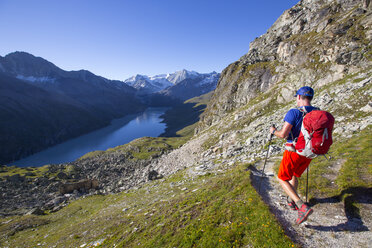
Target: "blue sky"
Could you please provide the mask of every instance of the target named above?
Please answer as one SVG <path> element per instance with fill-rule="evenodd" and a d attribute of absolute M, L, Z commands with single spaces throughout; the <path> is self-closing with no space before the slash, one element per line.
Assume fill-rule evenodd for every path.
<path fill-rule="evenodd" d="M 16 51 L 24 51 L 44 58 L 65 70 L 75 70 L 86 69 L 96 74 L 112 79 L 123 80 L 135 74 L 155 75 L 185 69 L 201 72 L 221 71 L 228 65 L 237 60 L 248 51 L 250 42 L 265 32 L 285 10 L 296 4 L 299 0 L 272 0 L 260 1 L 238 0 L 223 1 L 217 0 L 109 0 L 65 0 L 61 1 L 47 0 L 0 0 L 0 56 Z"/>

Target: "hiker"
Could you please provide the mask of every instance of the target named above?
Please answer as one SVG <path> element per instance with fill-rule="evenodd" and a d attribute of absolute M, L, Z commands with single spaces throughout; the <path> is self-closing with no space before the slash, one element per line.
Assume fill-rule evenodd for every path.
<path fill-rule="evenodd" d="M 294 143 L 300 134 L 302 121 L 303 120 L 304 112 L 308 113 L 317 108 L 310 105 L 315 91 L 310 87 L 306 86 L 299 89 L 295 95 L 296 98 L 297 108 L 290 109 L 284 117 L 284 124 L 282 129 L 278 130 L 274 127 L 270 127 L 270 133 L 280 138 L 286 138 L 287 142 L 285 146 L 285 150 L 283 155 L 278 174 L 279 181 L 282 187 L 289 197 L 287 197 L 287 201 L 290 208 L 298 211 L 298 217 L 295 223 L 299 224 L 306 220 L 313 210 L 305 203 L 300 198 L 297 193 L 298 179 L 310 164 L 311 159 L 300 155 L 296 152 Z"/>

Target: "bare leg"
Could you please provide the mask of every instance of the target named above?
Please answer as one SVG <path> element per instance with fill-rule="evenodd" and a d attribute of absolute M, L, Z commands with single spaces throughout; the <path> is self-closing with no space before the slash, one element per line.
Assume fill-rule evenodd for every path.
<path fill-rule="evenodd" d="M 293 176 L 292 178 L 293 179 L 288 182 L 291 184 L 297 194 L 298 182 L 298 181 L 297 177 Z"/>
<path fill-rule="evenodd" d="M 300 198 L 297 193 L 296 191 L 298 183 L 297 178 L 293 177 L 292 180 L 285 181 L 278 178 L 281 185 L 284 190 L 291 199 L 296 202 L 300 200 Z M 293 185 L 291 183 L 292 181 Z"/>

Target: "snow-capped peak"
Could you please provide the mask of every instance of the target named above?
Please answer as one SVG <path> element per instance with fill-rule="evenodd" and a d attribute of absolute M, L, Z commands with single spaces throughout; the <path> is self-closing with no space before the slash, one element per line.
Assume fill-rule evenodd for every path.
<path fill-rule="evenodd" d="M 189 71 L 185 69 L 181 70 L 174 73 L 170 74 L 167 76 L 167 80 L 173 83 L 174 84 L 176 84 L 182 81 L 187 78 L 195 78 L 199 76 L 200 76 L 200 74 L 194 71 Z"/>
<path fill-rule="evenodd" d="M 148 93 L 152 93 L 160 91 L 168 87 L 174 85 L 166 79 L 166 74 L 163 74 L 152 76 L 141 75 L 137 74 L 138 75 L 129 78 L 124 81 L 127 84 L 137 89 L 139 89 Z"/>
<path fill-rule="evenodd" d="M 213 72 L 209 74 L 206 78 L 201 81 L 200 81 L 199 85 L 205 85 L 215 83 L 218 81 L 220 75 L 216 72 Z"/>
<path fill-rule="evenodd" d="M 148 77 L 150 78 L 150 80 L 166 79 L 167 75 L 168 74 L 162 74 L 158 75 Z"/>
<path fill-rule="evenodd" d="M 219 74 L 215 72 L 203 74 L 201 74 L 195 71 L 190 71 L 183 69 L 184 70 L 177 71 L 173 73 L 163 74 L 152 76 L 140 75 L 138 74 L 127 79 L 123 82 L 137 89 L 147 93 L 151 93 L 158 92 L 167 88 L 175 85 L 186 79 L 193 79 L 200 78 L 200 85 L 208 84 L 214 81 L 218 80 Z"/>

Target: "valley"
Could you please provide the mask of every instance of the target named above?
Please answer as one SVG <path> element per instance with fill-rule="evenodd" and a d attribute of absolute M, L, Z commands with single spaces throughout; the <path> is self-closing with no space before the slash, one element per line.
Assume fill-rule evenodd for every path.
<path fill-rule="evenodd" d="M 142 137 L 127 144 L 101 151 L 90 152 L 70 163 L 51 165 L 36 168 L 0 167 L 0 246 L 9 247 L 36 246 L 53 247 L 367 247 L 372 243 L 371 228 L 372 148 L 371 144 L 372 104 L 372 59 L 371 55 L 372 25 L 372 4 L 365 0 L 317 0 L 311 1 L 303 0 L 284 12 L 266 32 L 251 42 L 248 52 L 221 72 L 215 89 L 206 94 L 201 93 L 185 101 L 167 95 L 180 92 L 177 88 L 158 88 L 151 94 L 146 90 L 132 89 L 136 98 L 145 106 L 173 106 L 162 117 L 168 126 L 160 137 Z M 315 211 L 303 224 L 296 224 L 296 213 L 288 208 L 285 194 L 278 182 L 276 175 L 284 148 L 284 139 L 274 138 L 271 142 L 269 130 L 273 123 L 280 129 L 283 124 L 283 118 L 288 110 L 296 107 L 293 94 L 304 85 L 313 87 L 315 93 L 312 105 L 329 112 L 335 117 L 332 146 L 326 158 L 319 156 L 311 163 L 308 184 L 308 202 Z M 152 84 L 159 79 L 164 83 L 165 74 L 154 78 L 134 76 L 131 80 L 141 80 L 136 86 Z M 304 200 L 306 192 L 306 177 L 304 173 L 299 180 L 299 194 Z M 260 176 L 267 153 L 269 157 L 264 177 Z M 174 86 L 187 85 L 196 81 L 185 79 Z M 181 71 L 178 76 L 188 74 Z"/>

